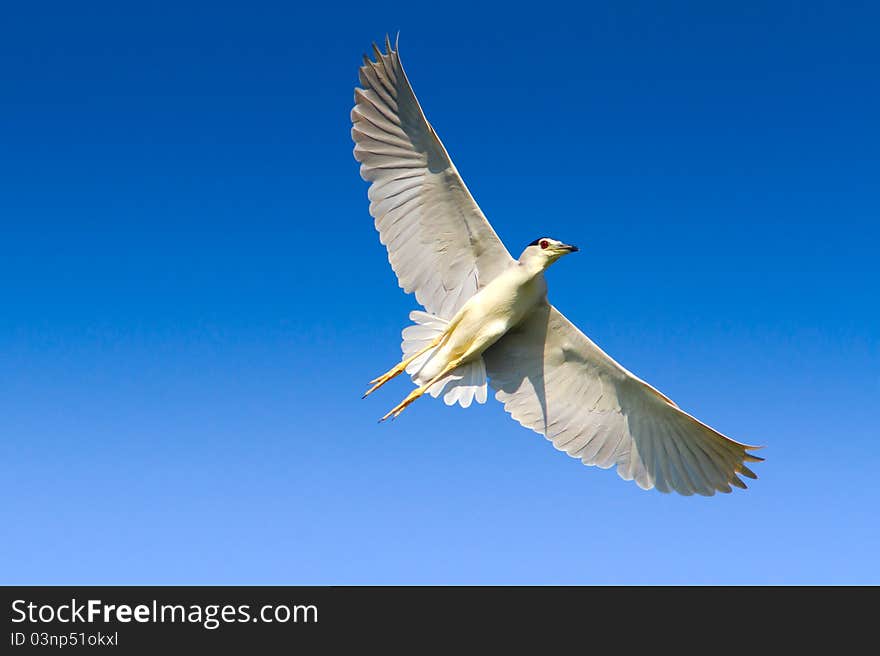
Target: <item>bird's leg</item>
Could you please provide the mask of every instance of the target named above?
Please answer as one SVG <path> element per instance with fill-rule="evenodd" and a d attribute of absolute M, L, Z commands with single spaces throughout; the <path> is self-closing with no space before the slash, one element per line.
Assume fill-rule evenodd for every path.
<path fill-rule="evenodd" d="M 444 367 L 442 371 L 425 384 L 415 389 L 400 403 L 382 417 L 379 422 L 385 421 L 390 418 L 395 418 L 401 414 L 408 406 L 429 390 L 431 386 L 437 382 L 461 364 L 463 358 L 459 357 L 454 359 Z"/>
<path fill-rule="evenodd" d="M 370 381 L 371 387 L 361 398 L 365 398 L 373 392 L 392 379 L 403 372 L 410 363 L 423 354 L 433 348 L 441 344 L 446 338 L 451 331 L 448 329 L 442 333 L 435 339 L 425 347 L 414 354 L 404 359 L 394 367 L 384 374 Z"/>

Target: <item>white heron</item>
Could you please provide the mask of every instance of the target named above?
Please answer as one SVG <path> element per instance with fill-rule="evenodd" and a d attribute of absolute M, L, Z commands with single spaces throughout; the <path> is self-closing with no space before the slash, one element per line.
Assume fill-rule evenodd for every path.
<path fill-rule="evenodd" d="M 614 361 L 549 303 L 543 271 L 561 257 L 578 249 L 546 236 L 528 245 L 517 260 L 512 258 L 474 200 L 433 128 L 427 121 L 401 65 L 397 49 L 386 36 L 384 53 L 374 44 L 375 61 L 365 55 L 351 116 L 355 155 L 363 178 L 369 182 L 370 211 L 400 286 L 426 309 L 409 314 L 414 324 L 403 330 L 403 361 L 372 381 L 366 396 L 406 370 L 418 387 L 381 419 L 394 418 L 425 392 L 463 407 L 487 401 L 487 382 L 506 411 L 524 426 L 544 435 L 555 447 L 589 465 L 616 469 L 624 480 L 634 480 L 641 488 L 709 496 L 747 485 L 738 476 L 757 478 L 745 463 L 763 460 L 748 452 L 757 448 L 730 439 L 680 409 L 673 401 Z"/>

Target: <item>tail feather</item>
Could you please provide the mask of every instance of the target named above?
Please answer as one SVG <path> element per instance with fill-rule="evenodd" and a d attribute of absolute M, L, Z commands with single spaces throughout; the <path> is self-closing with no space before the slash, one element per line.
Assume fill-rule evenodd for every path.
<path fill-rule="evenodd" d="M 485 365 L 481 357 L 459 367 L 433 385 L 427 392 L 435 398 L 443 395 L 444 402 L 448 405 L 458 404 L 465 408 L 469 407 L 475 399 L 480 404 L 487 402 L 487 386 Z M 401 347 L 404 355 L 410 355 L 425 347 L 447 328 L 448 323 L 445 319 L 420 311 L 412 311 L 409 318 L 416 323 L 403 330 Z M 406 371 L 417 385 L 422 385 L 429 381 L 420 375 L 425 366 L 437 351 L 433 348 L 417 358 L 407 366 Z"/>

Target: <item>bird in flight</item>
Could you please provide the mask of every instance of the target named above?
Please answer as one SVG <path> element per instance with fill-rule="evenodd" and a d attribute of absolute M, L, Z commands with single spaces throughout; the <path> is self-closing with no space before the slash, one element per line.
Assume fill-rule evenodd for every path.
<path fill-rule="evenodd" d="M 384 53 L 374 44 L 375 60 L 365 55 L 351 116 L 354 151 L 363 178 L 369 182 L 370 211 L 400 286 L 425 308 L 409 314 L 413 324 L 402 330 L 403 361 L 372 381 L 366 396 L 405 371 L 418 386 L 380 420 L 395 418 L 422 395 L 442 396 L 447 405 L 485 403 L 489 384 L 506 411 L 520 424 L 545 436 L 556 448 L 588 465 L 617 469 L 618 475 L 646 489 L 708 496 L 746 486 L 740 477 L 757 478 L 745 463 L 763 460 L 748 452 L 757 448 L 731 440 L 679 408 L 673 401 L 614 361 L 548 302 L 544 270 L 578 248 L 547 236 L 535 240 L 514 260 L 478 206 L 422 110 L 401 65 L 398 50 L 386 36 Z"/>

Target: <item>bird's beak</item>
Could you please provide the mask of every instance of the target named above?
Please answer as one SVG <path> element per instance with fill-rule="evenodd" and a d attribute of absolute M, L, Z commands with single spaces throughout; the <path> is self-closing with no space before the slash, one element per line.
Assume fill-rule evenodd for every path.
<path fill-rule="evenodd" d="M 572 245 L 564 245 L 561 247 L 567 251 L 567 252 L 571 253 L 579 251 L 579 247 Z"/>

